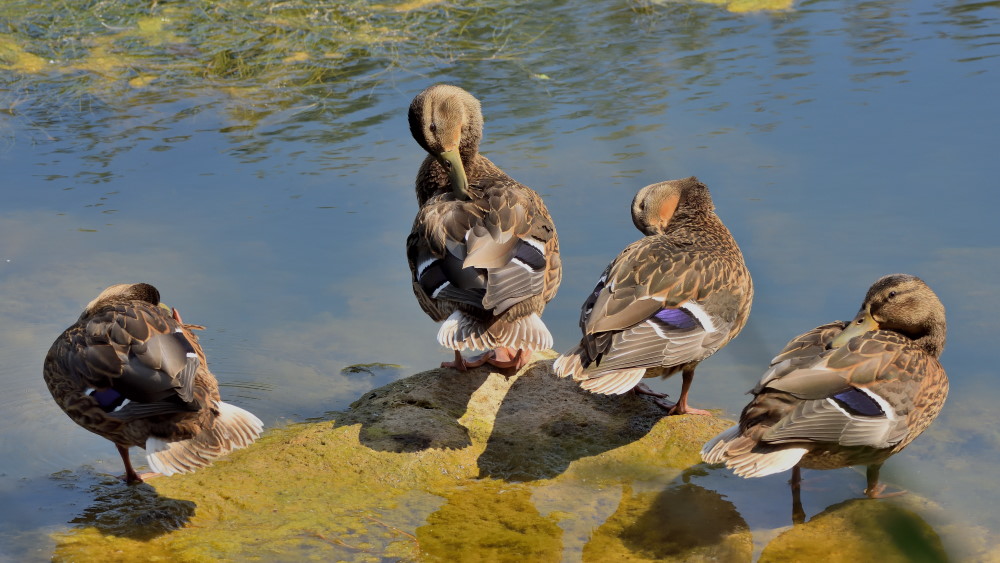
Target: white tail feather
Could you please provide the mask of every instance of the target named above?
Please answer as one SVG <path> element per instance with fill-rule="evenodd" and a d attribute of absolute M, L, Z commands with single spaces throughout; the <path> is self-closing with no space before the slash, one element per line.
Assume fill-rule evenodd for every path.
<path fill-rule="evenodd" d="M 532 314 L 509 323 L 500 321 L 491 326 L 486 325 L 460 311 L 455 311 L 441 324 L 437 337 L 440 344 L 447 348 L 460 351 L 468 349 L 487 350 L 502 347 L 538 350 L 552 348 L 552 335 L 537 314 Z"/>
<path fill-rule="evenodd" d="M 218 401 L 215 406 L 219 412 L 212 425 L 190 439 L 175 441 L 169 441 L 151 436 L 146 440 L 147 462 L 152 470 L 165 475 L 190 472 L 207 465 L 235 450 L 248 446 L 259 437 L 263 429 L 263 423 L 253 414 L 239 407 Z"/>
<path fill-rule="evenodd" d="M 737 475 L 741 477 L 760 477 L 785 471 L 794 467 L 810 449 L 801 447 L 791 447 L 765 452 L 757 452 L 751 451 L 730 455 L 729 449 L 734 443 L 744 438 L 740 433 L 739 425 L 735 425 L 722 432 L 704 445 L 701 451 L 702 459 L 708 463 L 723 463 Z M 738 449 L 743 449 L 747 445 L 744 439 Z"/>
<path fill-rule="evenodd" d="M 583 380 L 580 384 L 582 388 L 594 393 L 605 394 L 613 394 L 618 395 L 626 393 L 634 388 L 640 383 L 644 376 L 646 371 L 643 367 L 635 369 L 612 371 L 590 379 Z"/>

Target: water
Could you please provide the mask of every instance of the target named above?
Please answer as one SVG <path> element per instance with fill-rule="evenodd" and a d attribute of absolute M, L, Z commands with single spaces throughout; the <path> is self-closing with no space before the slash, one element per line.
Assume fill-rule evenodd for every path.
<path fill-rule="evenodd" d="M 695 174 L 709 185 L 720 215 L 741 245 L 756 283 L 752 320 L 739 338 L 699 368 L 691 404 L 737 414 L 768 360 L 789 338 L 821 323 L 853 316 L 869 284 L 885 273 L 906 272 L 923 276 L 947 306 L 950 338 L 942 360 L 953 382 L 948 405 L 927 433 L 885 465 L 883 479 L 938 503 L 946 517 L 933 520 L 954 558 L 976 558 L 997 546 L 1000 529 L 991 469 L 1000 459 L 1000 438 L 990 421 L 999 392 L 993 380 L 1000 303 L 993 290 L 1000 265 L 1000 235 L 993 227 L 998 173 L 1000 2 L 889 1 L 802 1 L 789 10 L 741 14 L 698 3 L 601 1 L 582 4 L 556 1 L 463 8 L 438 3 L 405 12 L 344 7 L 341 17 L 311 19 L 303 36 L 289 31 L 270 44 L 235 24 L 236 38 L 190 26 L 173 4 L 105 19 L 75 36 L 44 42 L 61 20 L 52 14 L 0 13 L 0 33 L 31 37 L 58 70 L 40 74 L 0 70 L 0 301 L 1 415 L 0 552 L 47 560 L 51 547 L 44 533 L 68 527 L 94 499 L 91 488 L 122 469 L 111 444 L 76 427 L 50 400 L 39 369 L 49 344 L 105 285 L 148 280 L 190 321 L 207 326 L 201 338 L 225 399 L 257 413 L 270 427 L 344 408 L 366 390 L 431 367 L 451 356 L 435 344 L 436 326 L 419 310 L 411 293 L 403 247 L 416 207 L 411 184 L 423 154 L 409 135 L 404 112 L 414 94 L 435 81 L 458 83 L 481 98 L 487 122 L 482 152 L 545 198 L 561 237 L 565 280 L 544 314 L 560 351 L 578 340 L 578 307 L 607 262 L 638 235 L 629 218 L 630 198 L 642 185 Z M 782 475 L 746 483 L 718 472 L 698 483 L 731 499 L 754 531 L 758 549 L 785 519 L 755 513 L 755 507 L 787 492 Z M 136 31 L 124 42 L 140 56 L 124 68 L 86 58 L 113 29 L 136 29 L 152 13 L 174 37 Z M 832 493 L 804 498 L 808 517 L 859 493 L 863 478 L 842 469 Z M 348 365 L 374 362 L 389 364 L 370 373 L 340 373 Z M 246 66 L 221 67 L 219 45 L 229 42 L 228 60 L 249 60 Z M 343 37 L 359 38 L 360 20 L 375 38 L 345 46 Z M 680 382 L 672 379 L 655 386 L 676 396 Z M 0 62 L 10 64 L 11 53 L 0 41 Z"/>

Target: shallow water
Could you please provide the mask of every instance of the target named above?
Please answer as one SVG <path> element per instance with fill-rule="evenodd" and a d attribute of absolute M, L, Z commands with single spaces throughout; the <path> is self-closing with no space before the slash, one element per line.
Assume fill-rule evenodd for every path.
<path fill-rule="evenodd" d="M 224 2 L 210 15 L 230 22 L 225 28 L 184 17 L 185 3 L 107 13 L 90 12 L 67 32 L 63 15 L 18 11 L 19 1 L 0 9 L 0 355 L 4 393 L 0 401 L 0 553 L 47 560 L 51 548 L 45 533 L 71 526 L 96 499 L 91 489 L 122 468 L 110 443 L 77 427 L 51 402 L 41 377 L 41 361 L 51 342 L 104 286 L 124 281 L 151 281 L 187 321 L 206 325 L 202 340 L 225 399 L 257 413 L 269 427 L 343 408 L 366 390 L 437 365 L 450 354 L 435 344 L 436 326 L 416 307 L 402 247 L 416 208 L 411 184 L 423 154 L 408 133 L 405 114 L 412 95 L 437 80 L 460 84 L 481 98 L 487 122 L 482 152 L 545 198 L 561 237 L 565 280 L 544 314 L 560 351 L 578 340 L 578 307 L 609 259 L 638 236 L 629 217 L 630 198 L 642 185 L 695 174 L 710 186 L 720 215 L 739 241 L 755 279 L 756 295 L 750 322 L 739 338 L 699 368 L 691 402 L 736 416 L 768 360 L 791 337 L 825 321 L 852 317 L 871 281 L 888 272 L 920 274 L 948 307 L 949 343 L 942 360 L 952 379 L 948 406 L 927 433 L 885 465 L 883 478 L 941 505 L 932 522 L 955 558 L 977 558 L 1000 543 L 991 468 L 1000 460 L 1000 436 L 989 421 L 1000 391 L 993 381 L 1000 302 L 992 291 L 1000 265 L 1000 235 L 992 228 L 998 174 L 1000 2 L 797 2 L 790 10 L 736 14 L 721 6 L 672 2 L 545 2 L 460 8 L 438 3 L 396 12 L 389 7 L 267 11 L 261 2 Z M 784 525 L 784 475 L 745 482 L 711 470 L 697 484 L 732 501 L 754 533 L 755 553 Z M 860 493 L 864 478 L 850 469 L 811 475 L 823 490 L 804 497 L 808 517 Z M 346 366 L 377 362 L 389 365 L 352 373 Z M 676 395 L 680 383 L 672 379 L 655 386 Z M 18 55 L 13 43 L 38 54 L 38 61 Z"/>

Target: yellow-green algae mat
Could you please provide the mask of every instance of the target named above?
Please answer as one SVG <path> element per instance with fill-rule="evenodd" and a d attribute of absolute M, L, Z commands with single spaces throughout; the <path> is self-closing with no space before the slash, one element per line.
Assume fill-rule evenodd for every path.
<path fill-rule="evenodd" d="M 467 561 L 750 561 L 754 547 L 748 526 L 731 502 L 683 477 L 684 469 L 699 463 L 699 445 L 733 423 L 706 415 L 668 417 L 647 398 L 629 394 L 609 397 L 590 394 L 551 374 L 552 353 L 539 353 L 536 362 L 510 378 L 483 368 L 464 373 L 448 370 L 430 370 L 369 392 L 333 419 L 273 429 L 251 447 L 194 474 L 154 478 L 137 487 L 111 483 L 75 529 L 56 535 L 55 561 L 384 561 L 388 560 Z M 800 547 L 780 548 L 815 527 L 818 518 L 775 539 L 762 555 L 769 560 L 796 560 Z M 851 529 L 851 522 L 841 522 L 820 532 L 826 539 Z M 860 502 L 864 507 L 877 507 L 878 502 Z"/>
<path fill-rule="evenodd" d="M 667 557 L 672 549 L 676 559 L 729 558 L 736 551 L 748 558 L 751 548 L 749 531 L 738 515 L 720 523 L 706 511 L 704 540 L 646 547 L 640 544 L 649 532 L 621 521 L 657 500 L 685 468 L 699 462 L 698 446 L 730 423 L 712 417 L 691 416 L 667 417 L 644 396 L 595 396 L 551 375 L 551 354 L 538 354 L 535 363 L 510 378 L 481 368 L 464 374 L 451 370 L 430 370 L 367 393 L 333 420 L 300 424 L 272 430 L 250 448 L 232 454 L 229 459 L 192 474 L 153 478 L 137 487 L 110 485 L 135 500 L 109 504 L 100 521 L 58 535 L 54 560 L 73 561 L 348 560 L 511 560 L 556 561 L 585 552 L 599 558 L 631 554 L 637 559 Z M 719 496 L 709 491 L 692 492 L 682 485 L 675 498 Z M 664 524 L 653 517 L 648 524 L 659 530 Z M 664 535 L 653 531 L 654 541 Z"/>

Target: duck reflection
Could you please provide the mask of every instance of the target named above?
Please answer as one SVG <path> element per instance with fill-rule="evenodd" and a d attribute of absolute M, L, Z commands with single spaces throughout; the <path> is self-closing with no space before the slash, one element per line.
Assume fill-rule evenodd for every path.
<path fill-rule="evenodd" d="M 622 499 L 616 511 L 596 530 L 583 550 L 583 561 L 643 560 L 672 561 L 710 560 L 715 561 L 750 561 L 752 552 L 752 540 L 749 527 L 734 505 L 716 492 L 691 483 L 678 483 L 664 490 L 652 491 L 636 491 L 631 484 L 624 485 Z"/>
<path fill-rule="evenodd" d="M 161 496 L 153 487 L 147 484 L 128 486 L 109 478 L 103 482 L 95 485 L 90 489 L 95 496 L 92 504 L 69 522 L 80 527 L 94 527 L 102 534 L 129 538 L 141 541 L 147 541 L 181 528 L 187 523 L 194 514 L 196 506 L 193 501 L 173 499 Z"/>

